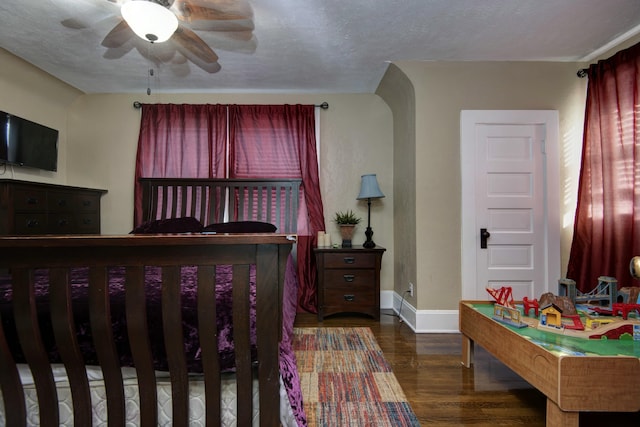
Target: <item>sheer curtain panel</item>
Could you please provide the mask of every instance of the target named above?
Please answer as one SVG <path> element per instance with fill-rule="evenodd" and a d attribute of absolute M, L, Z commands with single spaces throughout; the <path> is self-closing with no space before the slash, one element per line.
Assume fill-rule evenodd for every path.
<path fill-rule="evenodd" d="M 317 156 L 315 141 L 315 113 L 313 105 L 231 105 L 229 109 L 229 129 L 230 139 L 229 174 L 231 178 L 257 178 L 261 177 L 290 178 L 302 178 L 300 208 L 298 218 L 298 242 L 297 246 L 299 289 L 298 299 L 300 308 L 306 311 L 317 312 L 316 269 L 313 253 L 314 236 L 321 230 L 325 230 L 324 223 L 323 207 L 320 193 Z"/>
<path fill-rule="evenodd" d="M 637 280 L 631 278 L 629 271 L 629 261 L 635 255 L 640 255 L 640 69 L 640 45 L 635 45 L 589 67 L 587 97 L 582 158 L 573 239 L 567 273 L 567 277 L 575 280 L 579 290 L 586 292 L 596 287 L 599 276 L 611 276 L 617 278 L 619 287 L 639 285 Z"/>
<path fill-rule="evenodd" d="M 139 225 L 142 221 L 142 193 L 138 178 L 172 177 L 177 178 L 225 178 L 226 158 L 227 107 L 223 105 L 153 104 L 145 104 L 142 108 L 142 113 L 136 162 L 134 199 L 134 225 Z"/>

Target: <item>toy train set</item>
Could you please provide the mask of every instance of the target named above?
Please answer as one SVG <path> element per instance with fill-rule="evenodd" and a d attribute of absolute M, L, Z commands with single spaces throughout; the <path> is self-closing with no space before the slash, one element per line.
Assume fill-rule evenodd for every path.
<path fill-rule="evenodd" d="M 618 289 L 617 279 L 611 277 L 600 276 L 596 287 L 588 293 L 582 293 L 576 289 L 575 281 L 568 279 L 559 279 L 557 296 L 550 293 L 543 294 L 539 300 L 525 297 L 517 305 L 513 298 L 511 287 L 486 288 L 495 301 L 493 318 L 497 321 L 518 328 L 531 327 L 559 334 L 588 339 L 627 339 L 640 340 L 640 287 Z"/>

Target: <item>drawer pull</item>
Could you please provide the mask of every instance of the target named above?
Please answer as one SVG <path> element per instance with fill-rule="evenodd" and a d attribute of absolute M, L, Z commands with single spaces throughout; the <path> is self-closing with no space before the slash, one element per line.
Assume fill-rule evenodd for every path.
<path fill-rule="evenodd" d="M 30 205 L 37 205 L 38 203 L 38 199 L 33 197 L 29 197 L 26 201 L 27 204 Z"/>
<path fill-rule="evenodd" d="M 355 278 L 355 275 L 351 274 L 347 274 L 343 275 L 343 277 L 346 282 L 353 282 Z"/>
<path fill-rule="evenodd" d="M 345 301 L 351 302 L 355 301 L 355 295 L 351 294 L 345 294 L 344 297 Z"/>
<path fill-rule="evenodd" d="M 355 262 L 355 257 L 344 257 L 343 259 L 346 264 L 354 264 Z"/>
<path fill-rule="evenodd" d="M 28 220 L 26 225 L 27 225 L 28 228 L 38 227 L 39 226 L 39 222 L 36 220 Z"/>
<path fill-rule="evenodd" d="M 84 225 L 90 225 L 92 223 L 91 219 L 87 218 L 84 218 L 82 222 L 83 222 Z"/>
<path fill-rule="evenodd" d="M 82 203 L 83 207 L 90 207 L 91 205 L 91 201 L 89 200 L 83 200 Z"/>
<path fill-rule="evenodd" d="M 60 220 L 58 222 L 59 227 L 60 226 L 64 226 L 68 225 L 68 221 L 64 219 Z"/>
<path fill-rule="evenodd" d="M 59 199 L 57 205 L 60 207 L 65 207 L 67 205 L 67 201 L 64 199 Z"/>

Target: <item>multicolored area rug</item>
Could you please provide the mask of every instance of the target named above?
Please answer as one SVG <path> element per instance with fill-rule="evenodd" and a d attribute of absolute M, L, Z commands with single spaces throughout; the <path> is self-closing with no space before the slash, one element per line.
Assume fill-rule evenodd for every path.
<path fill-rule="evenodd" d="M 295 337 L 293 344 L 302 385 L 305 412 L 310 426 L 340 427 L 344 426 L 355 427 L 365 426 L 388 427 L 418 426 L 420 425 L 403 392 L 370 329 L 365 327 L 333 328 L 295 328 Z"/>

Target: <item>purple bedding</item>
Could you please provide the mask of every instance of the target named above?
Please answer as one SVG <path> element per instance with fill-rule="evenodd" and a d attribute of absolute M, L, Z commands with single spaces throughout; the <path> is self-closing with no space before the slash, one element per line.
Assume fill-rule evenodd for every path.
<path fill-rule="evenodd" d="M 283 338 L 280 344 L 280 369 L 282 378 L 288 393 L 290 402 L 300 427 L 307 424 L 302 404 L 302 398 L 295 357 L 291 344 L 297 301 L 297 280 L 295 263 L 290 255 L 287 264 L 283 303 Z M 232 276 L 231 266 L 216 266 L 216 299 L 218 343 L 222 371 L 232 371 L 234 367 L 233 329 L 231 308 Z M 182 280 L 183 332 L 185 339 L 185 351 L 189 372 L 202 372 L 198 334 L 196 298 L 197 292 L 197 267 L 182 267 Z M 88 297 L 87 268 L 77 268 L 72 273 L 72 299 L 77 337 L 86 365 L 99 365 L 92 341 L 87 304 Z M 109 274 L 109 288 L 113 333 L 116 338 L 121 366 L 133 366 L 126 329 L 125 307 L 124 268 L 112 267 Z M 41 333 L 52 363 L 60 362 L 50 321 L 47 271 L 39 270 L 36 280 L 35 293 Z M 0 280 L 0 314 L 7 341 L 17 363 L 24 363 L 24 357 L 17 341 L 11 307 L 12 293 L 9 276 L 2 276 Z M 161 273 L 158 267 L 146 267 L 147 319 L 149 326 L 162 323 L 161 302 Z M 161 328 L 150 328 L 149 337 L 151 343 L 155 370 L 168 370 Z M 255 265 L 250 270 L 251 308 L 251 344 L 255 348 Z"/>

